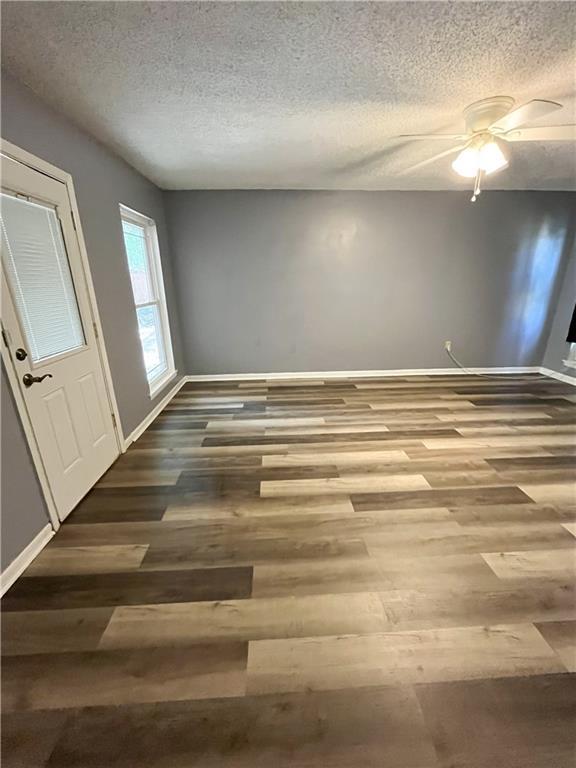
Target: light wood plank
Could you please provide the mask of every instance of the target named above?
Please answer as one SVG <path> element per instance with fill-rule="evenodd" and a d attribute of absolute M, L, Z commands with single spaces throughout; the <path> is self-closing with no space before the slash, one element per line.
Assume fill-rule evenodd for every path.
<path fill-rule="evenodd" d="M 303 480 L 265 481 L 261 482 L 261 496 L 266 497 L 301 495 L 338 494 L 359 492 L 372 493 L 394 491 L 400 491 L 423 490 L 431 487 L 422 475 L 385 475 L 381 476 L 370 474 L 368 475 L 349 475 L 345 477 Z"/>
<path fill-rule="evenodd" d="M 26 576 L 58 575 L 137 570 L 140 566 L 148 548 L 146 544 L 135 544 L 133 545 L 114 545 L 84 546 L 61 548 L 48 547 L 32 562 L 26 572 Z"/>
<path fill-rule="evenodd" d="M 318 466 L 352 466 L 356 464 L 387 463 L 399 463 L 409 461 L 407 454 L 403 451 L 396 450 L 392 451 L 348 451 L 318 453 L 308 452 L 304 453 L 294 452 L 278 455 L 268 455 L 263 457 L 262 463 L 264 467 Z"/>
<path fill-rule="evenodd" d="M 536 502 L 541 503 L 566 504 L 571 505 L 576 504 L 576 484 L 572 482 L 564 483 L 536 484 L 524 484 L 520 486 L 522 490 Z"/>
<path fill-rule="evenodd" d="M 526 578 L 539 579 L 551 578 L 568 580 L 576 578 L 576 549 L 569 549 L 537 550 L 485 553 L 481 555 L 499 578 L 504 579 Z"/>
<path fill-rule="evenodd" d="M 254 641 L 249 644 L 247 689 L 249 693 L 258 694 L 286 691 L 322 690 L 389 684 L 405 684 L 553 673 L 564 672 L 564 667 L 548 644 L 531 624 L 508 625 L 456 628 L 422 631 L 340 636 L 329 638 L 314 638 Z"/>
<path fill-rule="evenodd" d="M 384 612 L 377 593 L 340 594 L 211 602 L 122 607 L 116 609 L 100 643 L 101 648 L 119 648 L 187 645 L 193 642 L 204 642 L 212 640 L 249 640 L 269 638 L 301 637 L 353 632 L 378 632 L 385 629 Z"/>
<path fill-rule="evenodd" d="M 241 420 L 227 420 L 209 421 L 207 427 L 207 431 L 220 430 L 241 431 L 246 430 L 248 424 L 251 429 L 258 428 L 281 428 L 316 427 L 325 425 L 325 419 L 321 417 L 289 417 L 285 418 L 276 418 L 262 419 L 256 418 L 252 419 L 248 422 Z"/>

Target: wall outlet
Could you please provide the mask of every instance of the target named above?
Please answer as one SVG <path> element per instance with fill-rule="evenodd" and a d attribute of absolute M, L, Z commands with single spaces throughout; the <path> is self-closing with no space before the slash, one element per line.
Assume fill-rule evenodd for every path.
<path fill-rule="evenodd" d="M 450 340 L 446 340 L 444 343 L 445 350 L 447 351 L 451 351 L 452 347 L 452 343 Z"/>

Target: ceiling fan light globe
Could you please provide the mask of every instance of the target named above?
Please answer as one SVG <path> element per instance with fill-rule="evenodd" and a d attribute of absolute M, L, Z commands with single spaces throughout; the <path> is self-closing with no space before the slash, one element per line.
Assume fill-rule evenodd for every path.
<path fill-rule="evenodd" d="M 478 148 L 470 146 L 468 146 L 460 152 L 452 163 L 452 169 L 459 175 L 466 178 L 471 178 L 475 177 L 480 166 L 480 152 Z"/>
<path fill-rule="evenodd" d="M 507 167 L 509 162 L 507 154 L 507 149 L 502 141 L 493 139 L 483 144 L 479 151 L 479 160 L 480 168 L 484 173 L 488 175 Z"/>

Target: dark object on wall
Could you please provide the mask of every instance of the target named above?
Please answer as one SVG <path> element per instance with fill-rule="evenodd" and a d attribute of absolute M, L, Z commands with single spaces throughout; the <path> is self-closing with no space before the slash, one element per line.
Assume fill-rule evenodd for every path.
<path fill-rule="evenodd" d="M 576 304 L 575 306 L 572 317 L 567 336 L 566 341 L 570 343 L 576 343 Z"/>

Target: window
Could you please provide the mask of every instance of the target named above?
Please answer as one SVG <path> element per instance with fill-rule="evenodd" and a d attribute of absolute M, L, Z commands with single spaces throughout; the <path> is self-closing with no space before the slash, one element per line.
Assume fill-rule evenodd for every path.
<path fill-rule="evenodd" d="M 156 227 L 153 220 L 121 205 L 120 209 L 125 247 L 135 303 L 141 345 L 151 396 L 155 394 L 175 375 L 175 371 L 160 259 Z"/>
<path fill-rule="evenodd" d="M 21 321 L 31 359 L 35 363 L 84 347 L 85 340 L 60 224 L 54 208 L 22 198 L 3 193 L 0 220 L 2 230 L 3 260 L 7 278 Z"/>
<path fill-rule="evenodd" d="M 572 368 L 576 368 L 576 342 L 570 343 L 570 345 L 567 359 L 563 361 L 564 365 Z"/>

